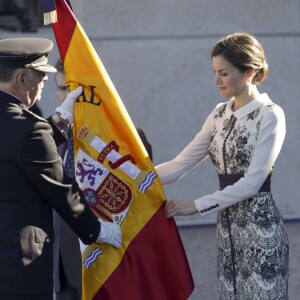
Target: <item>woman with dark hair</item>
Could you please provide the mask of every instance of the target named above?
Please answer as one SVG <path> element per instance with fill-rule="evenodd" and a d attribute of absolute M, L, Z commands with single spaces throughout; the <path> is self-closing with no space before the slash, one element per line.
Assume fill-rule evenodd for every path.
<path fill-rule="evenodd" d="M 169 200 L 166 205 L 166 214 L 168 218 L 198 213 L 202 216 L 218 211 L 217 224 L 217 264 L 220 299 L 233 300 L 288 300 L 288 269 L 289 243 L 280 213 L 277 208 L 270 189 L 271 174 L 285 137 L 285 116 L 283 110 L 269 98 L 267 94 L 258 92 L 257 85 L 265 79 L 268 72 L 268 67 L 263 48 L 253 35 L 245 33 L 235 33 L 224 37 L 212 48 L 211 56 L 215 77 L 215 83 L 223 98 L 229 98 L 229 102 L 219 103 L 208 117 L 202 128 L 193 141 L 175 158 L 156 167 L 156 169 L 163 184 L 168 184 L 179 179 L 209 156 L 212 161 L 219 176 L 220 190 L 194 200 Z"/>

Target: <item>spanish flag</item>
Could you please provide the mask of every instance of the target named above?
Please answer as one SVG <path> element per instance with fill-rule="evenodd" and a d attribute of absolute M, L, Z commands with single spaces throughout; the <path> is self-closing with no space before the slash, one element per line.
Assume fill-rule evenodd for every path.
<path fill-rule="evenodd" d="M 175 222 L 166 218 L 164 208 L 166 198 L 159 179 L 133 124 L 111 80 L 91 43 L 75 17 L 66 0 L 56 0 L 57 23 L 52 24 L 59 51 L 65 68 L 67 83 L 71 90 L 83 85 L 83 92 L 75 104 L 74 111 L 74 127 L 73 127 L 76 179 L 87 201 L 97 217 L 120 225 L 123 235 L 122 247 L 118 249 L 106 244 L 94 244 L 82 247 L 83 300 L 115 300 L 119 299 L 142 300 L 186 300 L 192 292 L 194 285 L 187 259 Z"/>

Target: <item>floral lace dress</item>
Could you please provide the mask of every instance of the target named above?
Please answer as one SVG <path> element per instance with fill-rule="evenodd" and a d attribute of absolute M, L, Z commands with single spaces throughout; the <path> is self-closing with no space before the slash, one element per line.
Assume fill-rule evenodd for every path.
<path fill-rule="evenodd" d="M 192 142 L 173 160 L 156 167 L 158 173 L 163 184 L 172 182 L 180 178 L 202 161 L 209 155 L 218 174 L 242 174 L 241 178 L 236 182 L 215 193 L 195 199 L 195 204 L 201 216 L 218 211 L 217 224 L 217 268 L 220 300 L 288 300 L 288 265 L 289 249 L 288 238 L 279 212 L 270 191 L 259 191 L 268 175 L 273 171 L 274 164 L 283 144 L 285 133 L 285 121 L 284 114 L 281 108 L 272 102 L 265 93 L 237 111 L 232 111 L 232 100 L 226 103 L 219 104 L 210 115 L 200 131 Z"/>

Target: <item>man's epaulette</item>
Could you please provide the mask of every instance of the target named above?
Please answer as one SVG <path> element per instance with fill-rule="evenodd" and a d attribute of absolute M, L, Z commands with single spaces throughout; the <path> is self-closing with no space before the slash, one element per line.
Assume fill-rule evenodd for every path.
<path fill-rule="evenodd" d="M 36 120 L 48 123 L 48 121 L 41 117 L 37 115 L 31 111 L 26 108 L 25 105 L 20 105 L 21 108 L 24 113 L 33 118 Z"/>

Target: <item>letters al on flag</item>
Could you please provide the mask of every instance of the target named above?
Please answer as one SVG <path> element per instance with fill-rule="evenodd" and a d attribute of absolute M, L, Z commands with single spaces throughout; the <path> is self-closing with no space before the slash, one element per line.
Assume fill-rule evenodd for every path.
<path fill-rule="evenodd" d="M 57 16 L 57 22 L 52 25 L 60 54 L 64 64 L 67 82 L 71 90 L 80 85 L 85 89 L 75 104 L 74 111 L 74 128 L 73 126 L 76 179 L 91 208 L 99 218 L 120 224 L 123 235 L 123 243 L 120 249 L 100 243 L 82 247 L 83 275 L 83 300 L 117 299 L 146 300 L 162 299 L 183 300 L 189 298 L 194 286 L 186 255 L 174 220 L 166 219 L 164 211 L 165 197 L 162 187 L 151 162 L 132 122 L 99 57 L 65 0 L 55 0 Z M 88 1 L 85 5 L 92 5 Z"/>

